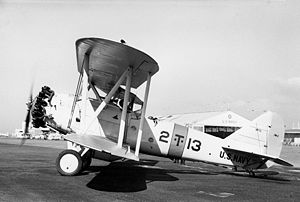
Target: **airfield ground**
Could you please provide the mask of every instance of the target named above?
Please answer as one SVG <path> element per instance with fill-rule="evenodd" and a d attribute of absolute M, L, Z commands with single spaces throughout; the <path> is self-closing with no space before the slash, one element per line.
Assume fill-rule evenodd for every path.
<path fill-rule="evenodd" d="M 51 141 L 27 140 L 24 145 L 20 146 L 21 141 L 16 139 L 0 138 L 0 201 L 300 201 L 300 147 L 283 146 L 282 157 L 298 166 L 289 168 L 280 166 L 275 166 L 268 170 L 269 176 L 259 175 L 255 177 L 250 177 L 244 173 L 235 173 L 227 169 L 201 163 L 188 162 L 184 165 L 174 164 L 170 159 L 141 155 L 142 161 L 139 165 L 128 162 L 122 162 L 110 163 L 94 160 L 90 169 L 79 176 L 71 177 L 63 177 L 58 174 L 55 167 L 55 160 L 58 154 L 66 147 L 66 143 L 62 141 Z"/>

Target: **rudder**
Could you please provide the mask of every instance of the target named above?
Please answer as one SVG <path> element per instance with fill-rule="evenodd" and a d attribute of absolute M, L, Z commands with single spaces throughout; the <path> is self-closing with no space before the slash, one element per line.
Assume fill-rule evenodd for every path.
<path fill-rule="evenodd" d="M 284 136 L 284 124 L 282 118 L 276 113 L 269 111 L 262 115 L 253 120 L 253 122 L 257 124 L 255 125 L 259 128 L 267 128 L 266 141 L 266 148 L 265 152 L 266 154 L 274 156 L 279 157 L 282 148 L 282 144 Z"/>
<path fill-rule="evenodd" d="M 282 119 L 278 114 L 274 113 L 272 113 L 272 118 L 271 125 L 267 138 L 267 154 L 274 156 L 279 157 L 282 149 L 282 145 L 284 137 L 284 123 Z"/>

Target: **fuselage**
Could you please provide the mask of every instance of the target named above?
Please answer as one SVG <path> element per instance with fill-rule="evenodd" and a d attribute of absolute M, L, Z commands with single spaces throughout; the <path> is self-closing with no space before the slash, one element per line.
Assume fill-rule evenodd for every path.
<path fill-rule="evenodd" d="M 254 159 L 246 155 L 239 153 L 226 152 L 222 147 L 230 147 L 232 143 L 226 139 L 222 139 L 189 127 L 184 126 L 167 120 L 159 120 L 151 118 L 146 118 L 144 124 L 140 150 L 142 153 L 174 159 L 175 158 L 196 161 L 200 161 L 220 165 L 245 167 L 243 165 L 249 165 Z M 106 136 L 113 141 L 117 141 L 118 137 L 119 126 L 121 113 L 120 109 L 113 107 L 107 107 L 98 118 L 101 125 Z M 125 137 L 123 143 L 130 146 L 131 150 L 135 148 L 136 142 L 140 121 L 139 113 L 134 112 L 128 113 Z"/>

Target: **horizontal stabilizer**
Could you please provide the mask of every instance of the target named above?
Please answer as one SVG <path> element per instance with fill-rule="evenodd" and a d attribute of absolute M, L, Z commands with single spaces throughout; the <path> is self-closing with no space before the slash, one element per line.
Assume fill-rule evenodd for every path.
<path fill-rule="evenodd" d="M 273 158 L 273 162 L 274 162 L 281 165 L 288 166 L 293 166 L 293 165 L 287 162 L 282 159 L 278 158 L 274 159 Z"/>
<path fill-rule="evenodd" d="M 117 143 L 113 142 L 110 140 L 104 137 L 92 135 L 69 134 L 64 136 L 64 139 L 69 141 L 97 151 L 109 153 L 109 154 L 132 160 L 139 161 L 139 158 L 133 153 L 131 153 L 130 149 L 124 148 L 126 147 L 121 147 L 121 148 L 117 146 Z"/>
<path fill-rule="evenodd" d="M 278 157 L 273 156 L 265 154 L 261 154 L 245 151 L 237 149 L 229 148 L 225 147 L 221 147 L 225 150 L 226 154 L 227 152 L 232 153 L 238 153 L 242 155 L 248 156 L 252 156 L 254 158 L 259 158 L 269 160 L 281 165 L 288 166 L 293 166 L 293 165 L 289 163 Z"/>

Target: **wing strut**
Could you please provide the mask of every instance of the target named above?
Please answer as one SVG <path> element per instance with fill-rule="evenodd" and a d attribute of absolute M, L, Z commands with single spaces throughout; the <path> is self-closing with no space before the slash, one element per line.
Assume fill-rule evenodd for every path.
<path fill-rule="evenodd" d="M 127 114 L 127 109 L 130 92 L 131 87 L 132 71 L 132 67 L 129 67 L 128 70 L 126 84 L 125 94 L 124 96 L 123 107 L 121 117 L 120 127 L 119 131 L 118 140 L 117 146 L 121 148 L 122 147 L 125 131 L 126 120 Z"/>
<path fill-rule="evenodd" d="M 84 130 L 87 126 L 87 116 L 86 118 L 87 113 L 88 95 L 89 91 L 88 87 L 89 85 L 88 80 L 88 75 L 86 71 L 83 71 L 82 86 L 82 93 L 81 91 L 82 99 L 82 103 L 83 109 L 80 124 L 80 132 L 82 133 L 86 131 Z"/>
<path fill-rule="evenodd" d="M 140 122 L 138 134 L 137 139 L 135 153 L 136 156 L 140 155 L 139 154 L 140 147 L 141 141 L 143 130 L 144 123 L 146 110 L 147 106 L 148 98 L 150 87 L 151 78 L 151 74 L 149 71 L 147 78 L 146 88 L 145 90 L 144 101 L 142 109 L 141 121 Z"/>
<path fill-rule="evenodd" d="M 95 86 L 91 83 L 89 84 L 91 85 L 89 85 L 93 91 L 99 101 L 102 101 L 103 99 L 99 94 Z"/>
<path fill-rule="evenodd" d="M 128 74 L 130 72 L 130 68 L 128 68 L 122 75 L 114 86 L 111 90 L 107 95 L 103 101 L 98 107 L 96 111 L 94 112 L 91 120 L 89 124 L 87 124 L 87 126 L 84 131 L 85 134 L 90 126 L 91 128 L 91 126 L 97 118 L 98 116 L 104 108 L 109 102 L 112 97 L 118 89 L 120 85 L 121 85 L 125 78 Z"/>
<path fill-rule="evenodd" d="M 67 128 L 70 128 L 72 123 L 72 119 L 74 114 L 76 103 L 78 100 L 80 90 L 82 85 L 82 81 L 84 69 L 84 63 L 85 65 L 87 58 L 88 60 L 87 56 L 85 56 L 83 62 L 81 70 L 79 76 L 77 85 L 74 98 L 72 106 L 71 113 L 69 119 Z"/>

